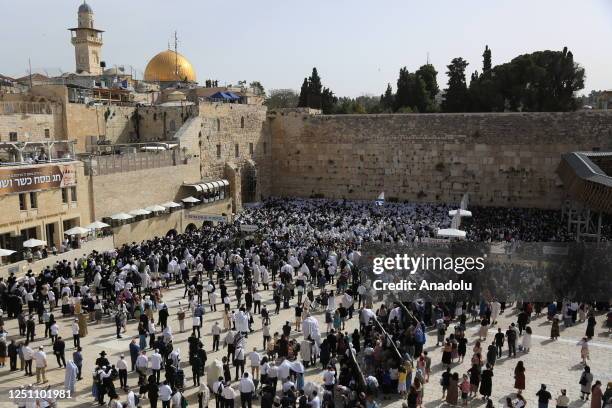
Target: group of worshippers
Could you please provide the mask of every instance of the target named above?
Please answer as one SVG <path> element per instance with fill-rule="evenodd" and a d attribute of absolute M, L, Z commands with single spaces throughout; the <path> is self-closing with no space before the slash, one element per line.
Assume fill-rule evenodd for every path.
<path fill-rule="evenodd" d="M 115 322 L 117 339 L 128 331 L 128 321 L 138 322 L 129 347 L 129 365 L 124 356 L 112 364 L 103 350 L 94 364 L 92 394 L 101 405 L 109 398 L 114 407 L 135 407 L 147 399 L 152 407 L 183 406 L 186 401 L 182 391 L 187 387 L 181 361 L 179 344 L 175 344 L 163 292 L 176 284 L 184 288 L 185 305 L 174 311 L 182 333 L 188 314 L 192 323 L 188 346 L 188 359 L 200 406 L 206 406 L 210 393 L 218 407 L 231 407 L 236 396 L 249 407 L 254 398 L 261 397 L 261 406 L 332 406 L 339 398 L 349 406 L 375 407 L 378 390 L 389 390 L 389 380 L 405 379 L 407 394 L 421 393 L 429 373 L 430 361 L 423 349 L 425 333 L 442 316 L 439 305 L 411 303 L 407 308 L 393 307 L 388 311 L 372 312 L 374 292 L 367 282 L 362 282 L 357 266 L 361 245 L 368 242 L 406 242 L 435 235 L 435 230 L 449 225 L 448 206 L 390 204 L 386 206 L 340 201 L 316 200 L 272 200 L 262 207 L 246 210 L 232 223 L 207 226 L 188 232 L 125 245 L 110 252 L 93 252 L 71 261 L 60 261 L 36 274 L 31 271 L 23 278 L 0 279 L 0 301 L 9 318 L 17 318 L 24 341 L 15 346 L 19 356 L 29 357 L 28 343 L 41 336 L 39 325 L 53 341 L 53 351 L 59 366 L 66 365 L 66 386 L 71 387 L 83 377 L 80 341 L 94 325 L 109 317 Z M 204 343 L 200 341 L 206 304 L 213 312 L 220 303 L 224 309 L 223 327 L 212 325 L 213 351 L 218 351 L 222 333 L 228 356 L 208 364 Z M 486 226 L 487 234 L 473 236 L 483 240 L 534 238 L 541 226 L 537 222 L 514 224 L 510 237 Z M 262 294 L 272 296 L 277 310 L 295 307 L 295 322 L 286 322 L 281 332 L 272 334 L 269 310 L 262 304 Z M 254 314 L 261 314 L 264 353 L 246 351 L 245 338 L 254 331 Z M 58 318 L 71 329 L 74 351 L 66 363 L 63 341 L 59 335 Z M 304 382 L 304 368 L 319 365 L 323 369 L 322 384 Z M 240 224 L 257 225 L 259 240 L 243 239 Z M 351 333 L 344 332 L 344 322 L 356 315 L 360 328 Z M 134 370 L 138 375 L 138 390 L 128 387 L 126 374 Z M 326 335 L 320 332 L 314 313 L 325 313 Z M 230 365 L 235 369 L 234 384 L 238 383 L 239 394 L 233 389 Z M 300 328 L 303 340 L 292 338 L 293 330 Z M 121 391 L 127 392 L 127 402 L 119 402 Z M 244 370 L 247 359 L 253 369 L 250 374 Z M 206 373 L 207 383 L 199 382 Z"/>

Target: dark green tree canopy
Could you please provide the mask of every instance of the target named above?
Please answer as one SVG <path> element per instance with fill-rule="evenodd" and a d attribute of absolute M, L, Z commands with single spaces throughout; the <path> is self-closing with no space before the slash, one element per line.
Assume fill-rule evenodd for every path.
<path fill-rule="evenodd" d="M 445 92 L 444 99 L 442 103 L 442 108 L 444 112 L 466 112 L 469 106 L 469 95 L 466 82 L 465 73 L 468 63 L 460 57 L 453 59 L 450 65 L 447 66 L 447 74 L 449 78 L 448 82 L 448 86 Z"/>

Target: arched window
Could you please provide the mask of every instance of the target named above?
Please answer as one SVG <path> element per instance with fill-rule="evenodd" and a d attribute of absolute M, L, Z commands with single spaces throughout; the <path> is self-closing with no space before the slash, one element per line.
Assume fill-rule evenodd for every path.
<path fill-rule="evenodd" d="M 245 120 L 244 117 L 241 117 L 241 128 L 244 128 L 245 124 Z"/>
<path fill-rule="evenodd" d="M 173 120 L 171 120 L 170 123 L 170 131 L 175 131 L 176 129 L 175 121 Z"/>
<path fill-rule="evenodd" d="M 221 127 L 221 123 L 219 118 L 217 118 L 217 131 L 220 131 Z"/>

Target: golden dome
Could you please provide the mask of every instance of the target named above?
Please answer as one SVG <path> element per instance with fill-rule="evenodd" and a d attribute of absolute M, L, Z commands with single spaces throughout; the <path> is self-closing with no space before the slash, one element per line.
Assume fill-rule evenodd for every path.
<path fill-rule="evenodd" d="M 153 57 L 149 62 L 146 67 L 143 80 L 153 82 L 166 82 L 183 81 L 196 82 L 196 77 L 195 72 L 190 62 L 182 55 L 172 50 L 166 50 Z"/>

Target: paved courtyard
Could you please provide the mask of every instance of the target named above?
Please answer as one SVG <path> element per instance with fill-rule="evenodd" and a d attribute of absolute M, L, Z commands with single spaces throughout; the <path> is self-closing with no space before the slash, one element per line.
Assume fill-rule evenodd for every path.
<path fill-rule="evenodd" d="M 507 396 L 515 397 L 513 371 L 517 361 L 522 360 L 526 368 L 526 389 L 523 393 L 528 402 L 528 406 L 537 406 L 535 394 L 541 383 L 547 384 L 550 391 L 555 397 L 561 388 L 567 388 L 572 407 L 591 406 L 579 399 L 579 379 L 582 369 L 580 361 L 580 348 L 577 344 L 584 334 L 586 324 L 582 323 L 566 329 L 561 326 L 561 336 L 556 342 L 549 339 L 550 325 L 544 316 L 532 321 L 533 337 L 532 350 L 528 353 L 518 352 L 516 358 L 508 358 L 506 350 L 503 357 L 495 364 L 492 397 L 495 407 L 503 407 Z M 129 362 L 128 345 L 133 335 L 137 334 L 136 320 L 131 320 L 122 339 L 116 339 L 114 319 L 106 317 L 100 325 L 89 324 L 89 335 L 81 340 L 84 353 L 83 380 L 78 382 L 74 399 L 60 401 L 58 407 L 87 407 L 97 405 L 91 394 L 91 373 L 99 351 L 106 350 L 110 363 L 114 365 L 123 352 Z M 168 304 L 171 316 L 169 321 L 175 336 L 174 345 L 181 350 L 182 365 L 186 376 L 185 394 L 191 407 L 197 406 L 196 390 L 191 379 L 191 371 L 187 361 L 187 338 L 191 332 L 180 333 L 176 316 L 179 301 L 184 303 L 182 286 L 176 286 L 164 292 L 164 300 Z M 604 385 L 612 379 L 612 340 L 602 325 L 605 315 L 597 315 L 598 323 L 595 336 L 590 344 L 591 358 L 590 364 L 595 380 L 600 379 Z M 440 376 L 443 369 L 441 363 L 441 347 L 435 347 L 435 332 L 429 332 L 425 349 L 432 358 L 432 377 L 425 387 L 424 406 L 430 408 L 446 405 L 441 399 Z M 47 354 L 49 365 L 47 377 L 52 388 L 63 388 L 64 369 L 59 369 L 51 350 L 51 340 L 40 337 L 45 330 L 38 324 L 34 348 L 43 345 Z M 218 311 L 205 314 L 202 339 L 208 354 L 208 364 L 226 354 L 224 349 L 214 353 L 210 351 L 212 347 L 211 325 L 217 320 L 222 327 L 222 307 L 217 307 Z M 25 377 L 23 371 L 9 372 L 8 365 L 0 370 L 0 384 L 5 395 L 7 389 L 34 382 L 36 377 Z M 477 339 L 476 324 L 468 325 L 469 338 L 468 353 L 464 363 L 454 366 L 452 371 L 461 375 L 467 371 L 473 345 Z M 66 358 L 70 359 L 73 351 L 70 328 L 71 319 L 59 317 L 60 335 L 66 339 Z M 293 308 L 272 316 L 271 332 L 280 331 L 286 320 L 293 322 Z M 257 315 L 254 327 L 257 331 L 247 338 L 249 352 L 255 346 L 262 352 L 261 319 Z M 396 396 L 381 396 L 379 400 L 380 406 L 401 407 L 402 403 Z M 504 330 L 509 323 L 516 320 L 512 310 L 507 309 L 498 322 Z M 306 380 L 321 382 L 321 370 L 311 368 L 306 371 Z M 11 339 L 18 332 L 16 319 L 12 319 L 4 325 Z M 346 331 L 351 333 L 359 321 L 355 317 L 347 323 Z M 127 383 L 136 390 L 137 376 L 131 372 Z M 6 394 L 0 403 L 0 407 L 11 407 L 15 405 L 6 401 Z M 325 331 L 324 315 L 318 312 L 321 330 Z M 270 291 L 264 294 L 264 303 L 272 304 Z M 478 398 L 469 403 L 474 406 L 484 405 L 484 401 Z M 491 329 L 486 344 L 492 340 L 495 329 Z M 186 318 L 186 327 L 190 327 L 190 313 Z M 149 407 L 147 399 L 141 401 L 141 406 Z M 121 399 L 125 401 L 125 393 L 119 390 Z M 214 406 L 213 400 L 208 406 Z"/>

